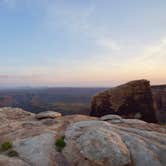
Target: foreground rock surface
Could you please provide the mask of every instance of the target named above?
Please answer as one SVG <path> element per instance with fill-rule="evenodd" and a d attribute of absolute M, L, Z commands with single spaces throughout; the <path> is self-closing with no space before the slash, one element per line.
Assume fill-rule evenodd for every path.
<path fill-rule="evenodd" d="M 119 116 L 110 115 L 100 118 L 80 115 L 64 116 L 53 119 L 43 119 L 39 120 L 35 118 L 35 114 L 32 114 L 20 109 L 9 108 L 0 109 L 0 144 L 7 141 L 11 142 L 13 145 L 12 149 L 18 153 L 18 157 L 10 157 L 5 153 L 0 152 L 0 166 L 7 166 L 13 165 L 24 166 L 166 166 L 166 127 L 160 125 L 148 123 L 135 119 L 124 119 Z M 62 151 L 63 152 L 58 152 L 55 146 L 56 139 L 61 137 L 65 136 L 65 140 L 66 145 Z"/>
<path fill-rule="evenodd" d="M 30 165 L 23 161 L 17 158 L 12 158 L 2 155 L 0 155 L 0 166 L 30 166 Z"/>
<path fill-rule="evenodd" d="M 136 118 L 141 119 L 148 122 L 156 122 L 156 118 L 154 105 L 150 86 L 149 81 L 145 80 L 139 80 L 135 81 L 132 81 L 128 83 L 122 85 L 105 91 L 100 93 L 93 97 L 91 105 L 91 115 L 94 116 L 100 117 L 109 114 L 117 114 L 122 116 L 126 118 Z"/>
<path fill-rule="evenodd" d="M 54 134 L 49 133 L 45 133 L 31 138 L 22 139 L 14 141 L 14 149 L 20 154 L 20 158 L 21 158 L 25 161 L 31 165 L 38 165 L 43 166 L 50 165 L 54 165 L 55 162 L 56 164 L 55 155 L 56 155 L 54 146 L 55 139 Z"/>
<path fill-rule="evenodd" d="M 100 121 L 85 121 L 83 122 L 78 122 L 70 126 L 67 130 L 65 134 L 66 141 L 68 145 L 64 150 L 64 154 L 68 159 L 71 163 L 73 165 L 91 165 L 93 162 L 93 165 L 101 165 L 118 166 L 122 166 L 129 165 L 131 162 L 130 158 L 130 154 L 126 146 L 119 135 L 115 132 L 109 130 L 109 126 L 111 127 L 110 125 L 104 122 Z M 71 153 L 72 149 L 77 153 Z M 80 153 L 79 155 L 77 154 Z"/>

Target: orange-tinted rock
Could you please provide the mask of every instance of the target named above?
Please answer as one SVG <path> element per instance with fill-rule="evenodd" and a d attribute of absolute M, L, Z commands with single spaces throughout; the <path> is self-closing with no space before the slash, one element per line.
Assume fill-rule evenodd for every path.
<path fill-rule="evenodd" d="M 148 122 L 156 122 L 156 118 L 154 105 L 149 81 L 145 80 L 135 80 L 137 81 L 132 81 L 127 83 L 105 91 L 100 93 L 93 97 L 91 105 L 91 115 L 94 116 L 100 117 L 109 114 L 116 114 L 126 118 L 136 118 L 141 119 Z"/>

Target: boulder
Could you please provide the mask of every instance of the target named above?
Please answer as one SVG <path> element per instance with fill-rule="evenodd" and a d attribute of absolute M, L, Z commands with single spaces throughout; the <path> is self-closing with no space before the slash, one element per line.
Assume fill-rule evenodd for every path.
<path fill-rule="evenodd" d="M 88 166 L 120 166 L 124 165 L 131 166 L 165 166 L 166 162 L 165 153 L 166 155 L 166 131 L 164 128 L 163 133 L 157 132 L 153 124 L 143 123 L 140 121 L 135 122 L 134 126 L 127 122 L 122 122 L 118 125 L 102 121 L 92 120 L 94 121 L 89 121 L 79 122 L 75 123 L 68 127 L 65 133 L 65 140 L 67 145 L 63 152 L 64 156 L 67 158 L 71 165 Z"/>
<path fill-rule="evenodd" d="M 130 158 L 130 154 L 126 146 L 119 135 L 117 135 L 114 131 L 110 131 L 109 128 L 109 124 L 99 121 L 87 121 L 83 122 L 78 122 L 72 125 L 66 130 L 65 137 L 66 142 L 68 146 L 64 149 L 64 154 L 69 161 L 70 161 L 71 165 L 88 166 L 94 165 L 97 166 L 103 165 L 106 166 L 125 166 L 130 164 L 131 162 Z"/>
<path fill-rule="evenodd" d="M 14 147 L 15 150 L 19 153 L 19 157 L 21 158 L 32 166 L 54 166 L 56 165 L 55 156 L 56 155 L 55 150 L 54 144 L 55 142 L 55 138 L 53 134 L 49 133 L 44 133 L 42 134 L 37 136 L 24 139 L 17 140 L 13 143 Z"/>
<path fill-rule="evenodd" d="M 91 104 L 91 111 L 90 115 L 100 117 L 109 114 L 116 114 L 126 118 L 138 118 L 148 122 L 157 122 L 156 117 L 152 94 L 149 81 L 145 80 L 135 80 L 137 81 L 132 81 L 114 88 L 105 91 L 100 93 L 93 97 Z"/>
<path fill-rule="evenodd" d="M 36 118 L 39 119 L 53 118 L 61 117 L 62 116 L 61 113 L 52 111 L 47 111 L 43 112 L 36 114 Z"/>

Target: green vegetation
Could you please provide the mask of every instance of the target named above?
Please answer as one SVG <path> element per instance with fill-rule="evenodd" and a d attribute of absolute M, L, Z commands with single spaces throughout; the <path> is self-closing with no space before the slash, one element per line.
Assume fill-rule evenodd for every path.
<path fill-rule="evenodd" d="M 10 151 L 6 154 L 10 157 L 18 157 L 19 156 L 17 151 L 13 150 Z"/>
<path fill-rule="evenodd" d="M 0 147 L 1 152 L 2 151 L 6 151 L 12 148 L 12 143 L 10 142 L 5 142 L 1 144 Z"/>
<path fill-rule="evenodd" d="M 0 152 L 4 153 L 5 154 L 10 157 L 18 157 L 19 156 L 17 151 L 16 151 L 12 149 L 13 147 L 12 143 L 10 142 L 5 142 L 1 144 L 0 147 Z"/>
<path fill-rule="evenodd" d="M 64 142 L 65 137 L 63 135 L 62 137 L 58 138 L 55 143 L 56 148 L 58 152 L 61 152 L 66 145 L 65 140 Z"/>

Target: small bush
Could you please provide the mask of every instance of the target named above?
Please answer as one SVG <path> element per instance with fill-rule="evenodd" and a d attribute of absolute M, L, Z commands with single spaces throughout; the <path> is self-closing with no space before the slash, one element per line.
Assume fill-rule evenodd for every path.
<path fill-rule="evenodd" d="M 56 140 L 55 144 L 57 151 L 61 152 L 66 145 L 66 144 L 64 140 L 65 137 L 64 136 Z"/>
<path fill-rule="evenodd" d="M 19 156 L 17 151 L 13 150 L 10 151 L 6 154 L 10 157 L 18 157 Z"/>
<path fill-rule="evenodd" d="M 1 144 L 0 149 L 2 151 L 6 151 L 12 148 L 12 143 L 10 142 L 5 142 Z"/>

